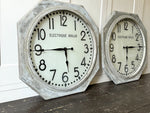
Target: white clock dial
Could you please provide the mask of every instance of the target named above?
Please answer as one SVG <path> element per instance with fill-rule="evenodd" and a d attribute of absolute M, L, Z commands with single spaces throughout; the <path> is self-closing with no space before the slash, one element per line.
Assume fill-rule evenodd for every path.
<path fill-rule="evenodd" d="M 29 57 L 32 65 L 31 67 L 35 70 L 36 74 L 35 76 L 37 76 L 44 82 L 55 89 L 62 89 L 71 88 L 75 86 L 88 77 L 94 65 L 94 56 L 96 55 L 95 46 L 96 45 L 94 39 L 93 40 L 93 35 L 90 29 L 84 20 L 80 17 L 76 15 L 76 14 L 69 11 L 64 10 L 58 11 L 60 10 L 47 14 L 39 20 L 33 30 L 29 43 Z"/>
<path fill-rule="evenodd" d="M 142 62 L 143 63 L 145 47 L 144 42 L 143 35 L 139 27 L 133 20 L 129 19 L 124 19 L 120 21 L 114 26 L 114 27 L 111 33 L 110 39 L 109 42 L 109 53 L 110 59 L 116 71 L 120 73 L 121 75 L 130 77 L 128 76 L 135 75 L 132 73 L 136 73 L 141 67 Z"/>

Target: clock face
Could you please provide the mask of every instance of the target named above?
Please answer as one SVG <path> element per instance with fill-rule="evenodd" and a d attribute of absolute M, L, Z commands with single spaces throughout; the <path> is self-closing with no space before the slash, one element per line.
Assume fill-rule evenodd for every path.
<path fill-rule="evenodd" d="M 130 77 L 136 73 L 141 67 L 141 65 L 143 62 L 145 50 L 145 47 L 143 35 L 139 27 L 133 20 L 129 19 L 124 19 L 120 21 L 114 26 L 114 27 L 111 33 L 109 41 L 109 56 L 112 64 L 116 71 L 125 77 Z"/>
<path fill-rule="evenodd" d="M 95 40 L 93 34 L 91 30 L 84 20 L 79 16 L 72 12 L 64 10 L 59 10 L 47 14 L 38 21 L 35 26 L 31 34 L 29 41 L 29 51 L 29 58 L 31 63 L 30 67 L 34 70 L 35 75 L 33 76 L 36 76 L 51 87 L 55 89 L 62 89 L 62 90 L 71 88 L 77 85 L 87 78 L 89 75 L 94 65 L 95 58 L 96 52 L 95 45 Z"/>

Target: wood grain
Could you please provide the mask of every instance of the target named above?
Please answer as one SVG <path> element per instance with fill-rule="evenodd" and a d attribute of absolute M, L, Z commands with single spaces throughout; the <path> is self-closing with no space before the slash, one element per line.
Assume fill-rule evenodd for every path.
<path fill-rule="evenodd" d="M 109 82 L 101 84 L 93 85 L 88 88 L 88 90 L 83 93 L 78 94 L 64 97 L 47 101 L 44 101 L 40 96 L 20 100 L 12 102 L 1 104 L 0 105 L 0 113 L 46 113 L 50 112 L 55 113 L 127 113 L 131 112 L 136 113 L 148 113 L 150 110 L 150 82 L 150 74 L 146 75 L 143 75 L 141 79 L 138 81 L 120 85 L 115 85 L 111 82 Z"/>

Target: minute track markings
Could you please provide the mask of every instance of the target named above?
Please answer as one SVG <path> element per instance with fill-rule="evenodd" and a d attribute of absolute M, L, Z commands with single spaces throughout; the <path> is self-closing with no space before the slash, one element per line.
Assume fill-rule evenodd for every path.
<path fill-rule="evenodd" d="M 79 80 L 84 78 L 81 76 L 86 76 L 81 74 L 77 77 L 79 78 L 77 80 L 76 78 L 74 82 L 72 78 L 72 81 L 66 82 L 68 83 L 63 83 L 59 85 L 58 84 L 54 82 L 52 84 L 52 81 L 46 78 L 45 78 L 42 74 L 40 78 L 43 80 L 44 77 L 44 81 L 47 80 L 47 82 L 45 82 L 45 83 L 56 86 L 58 87 L 62 85 L 64 87 L 66 87 L 72 84 L 78 82 L 76 81 L 81 81 Z M 85 29 L 86 33 L 89 34 L 90 33 L 88 27 L 87 28 L 83 22 L 83 20 L 81 20 L 77 17 L 75 16 L 77 15 L 72 14 L 75 19 L 76 20 L 80 22 L 81 24 L 79 25 L 82 25 Z M 92 46 L 93 48 L 92 42 L 94 41 L 91 39 L 93 38 L 89 38 L 89 39 L 86 37 L 88 41 L 90 40 L 92 40 L 92 41 L 90 41 L 90 44 L 91 46 L 89 46 L 89 50 L 91 47 Z M 37 25 L 35 27 L 37 31 L 37 27 L 38 28 L 41 26 L 42 22 L 41 20 L 39 23 L 41 25 L 37 26 L 38 24 L 37 22 Z M 87 70 L 83 71 L 86 72 L 83 74 L 87 73 L 89 66 L 89 64 L 87 65 L 88 67 L 84 67 L 87 68 Z M 47 17 L 46 19 L 46 15 L 42 18 L 44 22 L 45 21 L 46 21 Z M 64 13 L 64 15 L 68 15 L 72 17 L 70 13 Z M 34 55 L 32 55 L 30 56 L 32 57 L 35 55 L 31 52 L 36 51 L 34 50 L 33 50 L 30 52 Z M 91 66 L 90 58 L 88 58 L 87 61 L 88 62 L 90 63 Z M 31 41 L 30 47 L 31 45 L 30 50 L 35 46 L 32 47 L 32 45 L 31 47 L 32 43 Z M 55 13 L 52 13 L 52 15 L 56 15 L 56 11 Z M 91 37 L 91 34 L 86 36 Z M 48 14 L 48 17 L 50 17 L 50 14 Z M 90 51 L 90 53 L 93 53 L 93 51 Z M 35 33 L 36 33 L 36 31 L 32 31 Z M 89 57 L 91 54 L 88 54 Z M 35 37 L 35 36 L 33 33 L 34 37 Z M 30 39 L 32 40 L 32 38 Z M 44 19 L 45 17 L 45 20 Z"/>
<path fill-rule="evenodd" d="M 132 52 L 137 51 L 136 48 L 138 49 L 138 47 L 141 47 L 141 51 L 141 52 L 136 53 L 139 54 L 139 58 L 143 58 L 142 54 L 144 54 L 142 52 L 144 48 L 143 46 L 142 48 L 143 44 L 143 40 L 142 39 L 141 32 L 137 24 L 135 25 L 134 26 L 135 27 L 132 27 L 133 25 L 133 22 L 128 21 L 130 22 L 127 23 L 131 25 L 129 25 L 130 28 L 128 30 L 132 30 L 133 29 L 134 29 L 134 32 L 129 31 L 129 33 L 131 32 L 132 34 L 126 34 L 127 36 L 130 35 L 128 36 L 132 35 L 134 38 L 130 38 L 130 41 L 133 41 L 133 43 L 125 43 L 128 44 L 123 46 L 129 46 L 129 50 L 128 48 L 129 52 L 129 54 L 130 56 L 131 51 L 130 53 L 130 49 Z M 135 67 L 139 67 L 138 65 L 142 64 L 141 63 L 141 61 L 139 61 L 135 62 L 135 60 L 134 56 L 137 56 L 135 55 L 134 54 L 133 59 L 132 57 L 131 59 L 129 55 L 128 69 L 128 74 L 126 75 L 130 76 L 131 74 L 129 73 L 133 73 L 136 71 L 133 71 L 139 69 Z M 134 43 L 135 38 L 135 36 L 133 36 L 137 33 L 140 34 L 139 39 L 139 41 L 137 42 L 135 41 Z M 118 71 L 122 72 L 123 75 L 124 72 L 123 70 L 124 66 L 123 65 L 125 64 L 122 64 L 122 69 Z M 135 66 L 134 68 L 136 69 L 132 69 L 133 66 L 134 65 L 130 63 L 133 61 L 134 61 Z M 114 31 L 117 32 L 115 27 L 117 26 L 115 26 L 112 31 L 113 33 Z M 140 43 L 141 46 L 136 45 L 136 44 Z M 114 54 L 113 52 L 111 55 Z M 119 60 L 118 57 L 117 60 Z M 120 24 L 119 21 L 118 23 Z M 131 29 L 131 28 L 131 27 L 133 28 Z M 117 35 L 119 35 L 118 33 Z M 111 53 L 110 51 L 109 53 Z M 115 68 L 117 68 L 116 66 Z M 117 67 L 117 64 L 116 65 Z"/>

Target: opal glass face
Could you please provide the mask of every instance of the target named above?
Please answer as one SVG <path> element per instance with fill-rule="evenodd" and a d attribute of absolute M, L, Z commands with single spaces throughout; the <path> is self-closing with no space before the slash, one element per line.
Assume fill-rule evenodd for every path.
<path fill-rule="evenodd" d="M 35 71 L 37 76 L 44 82 L 53 87 L 57 89 L 63 89 L 70 88 L 77 85 L 89 75 L 90 71 L 93 67 L 94 61 L 93 62 L 93 57 L 96 53 L 94 47 L 95 42 L 93 39 L 93 34 L 92 34 L 90 29 L 85 21 L 79 16 L 72 12 L 64 10 L 60 10 L 62 11 L 55 11 L 48 14 L 47 14 L 39 20 L 33 30 L 32 34 L 30 38 L 29 47 L 29 54 L 32 66 Z"/>
<path fill-rule="evenodd" d="M 119 21 L 114 27 L 111 33 L 110 39 L 109 42 L 109 56 L 112 63 L 114 67 L 117 71 L 119 73 L 124 76 L 129 76 L 138 71 L 141 67 L 142 62 L 144 58 L 144 54 L 145 48 L 143 36 L 139 27 L 133 20 L 129 19 L 124 19 L 120 21 Z"/>

